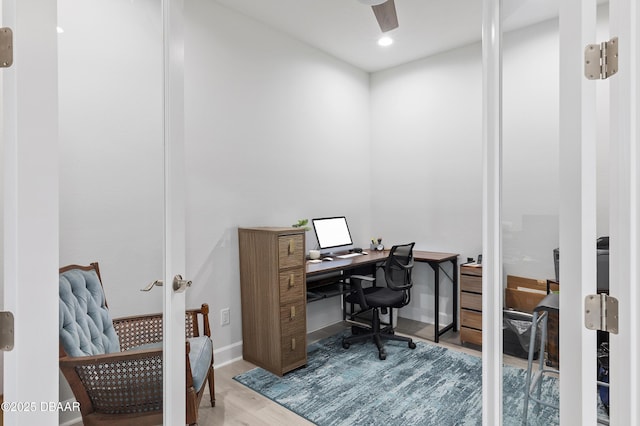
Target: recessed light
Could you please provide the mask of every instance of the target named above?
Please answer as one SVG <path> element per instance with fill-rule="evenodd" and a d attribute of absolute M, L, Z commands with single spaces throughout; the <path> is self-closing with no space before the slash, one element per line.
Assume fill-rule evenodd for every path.
<path fill-rule="evenodd" d="M 362 3 L 366 5 L 372 6 L 376 6 L 386 2 L 388 0 L 358 0 Z"/>
<path fill-rule="evenodd" d="M 60 33 L 64 33 L 64 29 L 58 26 L 57 28 L 56 26 L 57 33 L 62 34 Z"/>
<path fill-rule="evenodd" d="M 391 37 L 387 36 L 383 36 L 378 39 L 378 45 L 383 47 L 390 46 L 392 43 L 393 45 L 393 40 Z"/>

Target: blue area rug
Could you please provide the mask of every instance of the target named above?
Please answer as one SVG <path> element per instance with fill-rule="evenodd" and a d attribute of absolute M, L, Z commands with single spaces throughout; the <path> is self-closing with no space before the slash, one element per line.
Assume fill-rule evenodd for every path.
<path fill-rule="evenodd" d="M 260 368 L 238 375 L 234 379 L 314 423 L 322 425 L 482 425 L 481 358 L 419 341 L 415 350 L 410 350 L 404 342 L 386 342 L 387 360 L 379 361 L 376 347 L 372 342 L 354 343 L 347 351 L 341 347 L 342 333 L 308 346 L 308 366 L 289 373 L 281 378 Z M 503 425 L 520 425 L 523 405 L 525 373 L 522 369 L 505 366 L 503 387 L 504 403 Z M 543 408 L 536 414 L 530 404 L 529 425 L 559 425 L 558 410 Z M 557 379 L 547 377 L 543 383 L 542 396 L 554 401 L 559 400 Z"/>

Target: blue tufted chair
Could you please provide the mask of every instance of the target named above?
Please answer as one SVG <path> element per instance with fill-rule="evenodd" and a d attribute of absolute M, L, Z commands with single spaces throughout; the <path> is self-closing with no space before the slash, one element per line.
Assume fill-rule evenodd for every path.
<path fill-rule="evenodd" d="M 112 320 L 104 294 L 98 263 L 93 263 L 89 266 L 71 265 L 60 269 L 59 282 L 59 294 L 60 368 L 70 385 L 76 399 L 79 403 L 84 425 L 150 425 L 162 423 L 163 380 L 162 375 L 162 314 L 135 316 Z M 186 310 L 186 403 L 187 407 L 186 424 L 197 424 L 198 408 L 208 381 L 212 407 L 215 405 L 213 351 L 208 315 L 208 304 L 203 304 L 200 309 Z"/>

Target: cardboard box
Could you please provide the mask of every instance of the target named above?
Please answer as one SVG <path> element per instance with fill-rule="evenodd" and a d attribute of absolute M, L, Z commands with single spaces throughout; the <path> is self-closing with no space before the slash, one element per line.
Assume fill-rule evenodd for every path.
<path fill-rule="evenodd" d="M 547 295 L 547 280 L 539 280 L 517 276 L 507 275 L 507 287 L 505 290 L 505 307 L 514 309 L 521 312 L 532 313 L 537 304 Z M 558 291 L 557 284 L 551 284 L 550 291 Z"/>

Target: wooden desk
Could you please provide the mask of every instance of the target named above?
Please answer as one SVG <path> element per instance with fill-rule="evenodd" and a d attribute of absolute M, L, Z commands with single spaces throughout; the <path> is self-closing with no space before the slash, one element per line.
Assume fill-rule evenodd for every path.
<path fill-rule="evenodd" d="M 444 253 L 415 250 L 413 252 L 415 262 L 423 262 L 428 264 L 433 269 L 435 286 L 434 291 L 434 340 L 437 344 L 440 336 L 449 330 L 458 331 L 457 319 L 458 303 L 458 279 L 457 262 L 458 254 L 450 253 Z M 383 251 L 369 251 L 367 255 L 364 255 L 343 259 L 333 256 L 334 261 L 324 261 L 317 263 L 306 263 L 306 274 L 307 278 L 329 273 L 334 272 L 343 272 L 383 262 L 388 258 L 389 253 L 388 249 Z M 451 279 L 453 287 L 453 322 L 440 329 L 439 318 L 440 275 L 441 263 L 450 262 L 453 266 Z"/>

